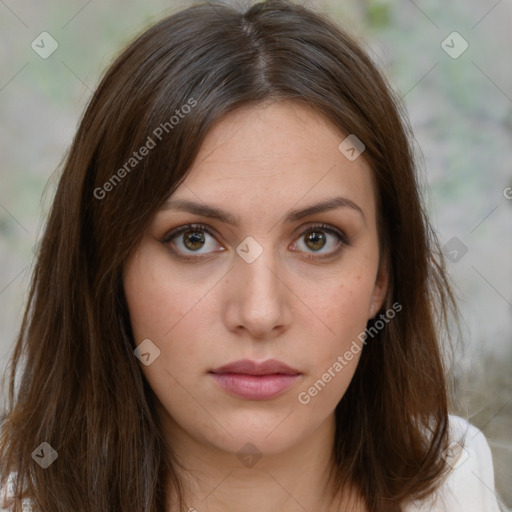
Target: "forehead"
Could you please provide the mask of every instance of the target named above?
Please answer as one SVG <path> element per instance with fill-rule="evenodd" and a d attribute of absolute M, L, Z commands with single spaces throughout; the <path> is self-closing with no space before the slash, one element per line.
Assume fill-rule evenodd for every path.
<path fill-rule="evenodd" d="M 375 216 L 374 188 L 371 168 L 362 156 L 353 160 L 348 159 L 338 146 L 348 136 L 310 107 L 296 102 L 287 101 L 262 105 L 245 106 L 227 114 L 211 128 L 187 177 L 172 195 L 172 199 L 186 199 L 230 207 L 244 207 L 254 215 L 271 207 L 275 213 L 298 204 L 308 204 L 341 195 L 361 206 L 371 219 Z"/>

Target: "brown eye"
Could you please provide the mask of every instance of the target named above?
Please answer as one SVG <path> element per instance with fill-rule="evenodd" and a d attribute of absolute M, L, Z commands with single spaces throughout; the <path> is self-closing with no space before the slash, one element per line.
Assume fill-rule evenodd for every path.
<path fill-rule="evenodd" d="M 183 243 L 186 248 L 193 251 L 200 249 L 205 242 L 204 234 L 199 231 L 195 230 L 187 231 L 183 234 Z"/>
<path fill-rule="evenodd" d="M 214 232 L 209 228 L 201 224 L 188 224 L 179 227 L 171 231 L 162 241 L 165 244 L 178 256 L 185 259 L 192 259 L 205 257 L 212 253 L 226 250 L 217 242 Z"/>
<path fill-rule="evenodd" d="M 317 257 L 330 257 L 336 255 L 342 248 L 350 245 L 350 241 L 347 235 L 343 232 L 334 227 L 328 225 L 320 224 L 311 226 L 302 232 L 300 236 L 292 246 L 294 251 L 298 251 L 306 253 L 310 258 L 315 252 Z"/>
<path fill-rule="evenodd" d="M 314 251 L 318 251 L 324 247 L 326 243 L 326 238 L 324 233 L 317 231 L 313 231 L 306 235 L 305 236 L 305 242 L 308 247 Z"/>

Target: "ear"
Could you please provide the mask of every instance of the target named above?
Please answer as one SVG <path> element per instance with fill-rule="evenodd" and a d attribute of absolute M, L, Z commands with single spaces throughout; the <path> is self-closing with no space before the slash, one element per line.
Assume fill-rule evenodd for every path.
<path fill-rule="evenodd" d="M 389 275 L 387 258 L 381 257 L 377 273 L 374 287 L 370 301 L 370 305 L 368 315 L 368 319 L 373 318 L 378 312 L 384 303 L 388 287 Z"/>

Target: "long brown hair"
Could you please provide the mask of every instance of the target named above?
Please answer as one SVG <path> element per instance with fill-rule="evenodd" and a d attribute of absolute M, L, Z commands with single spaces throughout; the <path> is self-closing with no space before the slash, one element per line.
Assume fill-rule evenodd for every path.
<path fill-rule="evenodd" d="M 353 134 L 365 144 L 364 158 L 371 164 L 377 191 L 380 246 L 389 261 L 390 286 L 382 311 L 398 301 L 404 309 L 365 346 L 353 380 L 336 409 L 336 431 L 333 475 L 339 489 L 349 480 L 359 487 L 370 512 L 398 511 L 409 500 L 428 495 L 437 487 L 446 468 L 440 454 L 447 444 L 448 411 L 446 386 L 438 336 L 453 302 L 438 244 L 423 210 L 408 126 L 400 101 L 357 41 L 323 15 L 285 0 L 272 0 L 251 6 L 245 11 L 224 5 L 203 4 L 188 8 L 156 23 L 129 45 L 110 67 L 90 100 L 66 159 L 34 267 L 28 301 L 10 365 L 8 403 L 1 420 L 0 457 L 0 484 L 15 471 L 18 497 L 24 487 L 36 510 L 48 511 L 155 512 L 164 510 L 169 496 L 164 489 L 164 480 L 174 482 L 173 496 L 183 508 L 175 463 L 156 416 L 157 398 L 149 386 L 133 353 L 135 347 L 122 285 L 122 268 L 158 209 L 184 179 L 209 128 L 224 115 L 238 107 L 267 101 L 294 100 L 306 103 L 347 134 Z M 58 453 L 58 460 L 43 471 L 34 461 L 31 454 L 44 441 Z"/>

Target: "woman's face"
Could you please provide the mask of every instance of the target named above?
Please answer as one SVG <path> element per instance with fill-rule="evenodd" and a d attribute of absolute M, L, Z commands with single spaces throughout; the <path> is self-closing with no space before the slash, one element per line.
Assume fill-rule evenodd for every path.
<path fill-rule="evenodd" d="M 360 358 L 360 335 L 383 303 L 387 282 L 385 271 L 380 270 L 375 199 L 370 168 L 361 155 L 339 144 L 347 137 L 312 110 L 293 101 L 263 106 L 245 107 L 227 115 L 211 129 L 187 178 L 170 197 L 174 205 L 157 212 L 142 241 L 124 268 L 124 284 L 135 341 L 140 347 L 143 373 L 161 403 L 164 423 L 174 438 L 234 454 L 250 443 L 261 453 L 276 454 L 303 442 L 324 425 L 332 425 L 334 409 L 346 391 Z M 190 224 L 202 224 L 174 235 L 173 231 Z M 324 202 L 337 200 L 328 208 L 314 208 Z M 184 202 L 197 204 L 188 212 Z M 259 366 L 270 359 L 280 363 Z M 221 367 L 246 360 L 230 369 Z"/>

